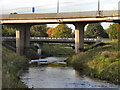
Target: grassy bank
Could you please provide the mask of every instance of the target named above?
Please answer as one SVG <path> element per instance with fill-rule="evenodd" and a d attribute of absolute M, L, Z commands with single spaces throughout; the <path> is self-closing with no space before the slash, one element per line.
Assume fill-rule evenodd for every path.
<path fill-rule="evenodd" d="M 64 43 L 66 44 L 60 43 L 44 43 L 42 48 L 43 52 L 42 50 L 43 53 L 42 54 L 46 56 L 68 56 L 73 54 L 74 52 L 74 51 L 71 46 L 71 44 Z"/>
<path fill-rule="evenodd" d="M 105 43 L 110 43 L 103 46 L 99 46 L 95 48 L 89 50 L 85 52 L 82 52 L 76 55 L 73 55 L 71 60 L 71 58 L 69 58 L 68 63 L 72 65 L 73 65 L 73 66 L 77 71 L 78 69 L 80 73 L 83 74 L 96 78 L 103 79 L 101 80 L 106 80 L 116 84 L 120 84 L 120 51 L 118 51 L 118 46 L 117 41 L 110 41 L 112 42 L 107 42 Z"/>
<path fill-rule="evenodd" d="M 27 88 L 20 80 L 18 77 L 19 76 L 19 72 L 23 67 L 25 64 L 26 61 L 27 63 L 27 59 L 24 57 L 19 56 L 15 53 L 8 49 L 2 46 L 2 88 Z"/>

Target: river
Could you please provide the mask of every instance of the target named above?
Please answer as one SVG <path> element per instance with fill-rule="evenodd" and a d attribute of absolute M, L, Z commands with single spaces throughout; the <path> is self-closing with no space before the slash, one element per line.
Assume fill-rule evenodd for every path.
<path fill-rule="evenodd" d="M 118 88 L 118 86 L 113 84 L 108 83 L 105 81 L 104 81 L 93 79 L 90 78 L 79 74 L 78 71 L 77 71 L 71 67 L 69 67 L 66 65 L 61 65 L 62 63 L 59 65 L 57 64 L 56 66 L 52 65 L 31 65 L 28 69 L 23 72 L 25 73 L 22 73 L 21 78 L 20 76 L 22 82 L 24 82 L 28 87 L 29 88 Z M 51 57 L 47 59 L 53 58 L 55 61 L 55 59 L 57 60 L 60 58 L 53 57 L 51 58 Z"/>

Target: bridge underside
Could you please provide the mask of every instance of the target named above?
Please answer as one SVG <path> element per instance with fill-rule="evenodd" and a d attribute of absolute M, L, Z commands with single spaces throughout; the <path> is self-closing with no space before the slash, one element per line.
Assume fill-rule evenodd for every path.
<path fill-rule="evenodd" d="M 18 24 L 20 25 L 15 25 L 17 29 L 16 34 L 16 53 L 20 55 L 22 55 L 26 54 L 29 49 L 30 45 L 30 30 L 31 24 Z M 85 27 L 86 23 L 74 23 L 75 27 L 76 27 L 75 34 L 75 52 L 78 53 L 79 53 L 79 52 L 84 50 L 84 25 Z M 72 43 L 74 42 L 69 42 Z"/>
<path fill-rule="evenodd" d="M 16 50 L 17 54 L 22 55 L 24 55 L 28 50 L 30 46 L 29 43 L 30 45 L 30 26 L 29 24 L 24 25 L 26 24 L 20 24 L 22 25 L 18 25 L 16 33 Z M 78 53 L 83 51 L 84 49 L 84 26 L 87 24 L 85 23 L 74 23 L 75 27 L 75 53 Z M 118 23 L 118 31 L 119 33 L 118 37 L 120 37 L 119 35 L 120 35 L 120 23 Z M 36 41 L 31 41 L 32 42 L 38 42 Z M 70 42 L 68 43 L 73 43 L 74 42 Z M 50 43 L 48 41 L 45 42 Z M 67 43 L 69 42 L 65 42 Z"/>
<path fill-rule="evenodd" d="M 5 20 L 1 21 L 0 25 L 1 24 L 10 24 L 14 25 L 25 24 L 37 25 L 38 24 L 57 24 L 55 23 L 67 24 L 82 23 L 90 23 L 105 22 L 117 22 L 115 23 L 120 22 L 120 18 L 118 17 L 101 17 L 97 18 L 95 17 L 93 18 L 76 18 L 68 19 L 70 18 L 65 19 L 61 18 L 62 19 L 53 19 L 55 18 L 51 19 L 41 19 L 35 20 L 37 19 L 29 20 Z"/>

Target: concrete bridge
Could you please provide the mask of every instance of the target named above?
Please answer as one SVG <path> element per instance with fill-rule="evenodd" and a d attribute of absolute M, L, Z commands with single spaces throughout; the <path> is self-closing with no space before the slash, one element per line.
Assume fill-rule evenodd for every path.
<path fill-rule="evenodd" d="M 30 37 L 30 42 L 41 43 L 75 43 L 75 38 L 63 38 L 49 37 Z M 84 43 L 95 43 L 100 42 L 103 40 L 99 38 L 84 38 Z M 3 42 L 16 41 L 16 37 L 2 37 L 2 40 Z M 109 38 L 108 40 L 110 40 Z"/>
<path fill-rule="evenodd" d="M 97 11 L 79 12 L 61 13 L 53 13 L 35 14 L 36 13 L 30 14 L 17 14 L 1 15 L 0 17 L 3 17 L 0 20 L 0 24 L 11 24 L 15 26 L 17 30 L 16 33 L 16 52 L 20 55 L 24 55 L 27 50 L 29 49 L 30 44 L 30 27 L 33 25 L 39 24 L 43 24 L 60 23 L 71 24 L 75 25 L 75 52 L 78 53 L 84 50 L 84 29 L 85 25 L 89 23 L 102 22 L 113 22 L 117 23 L 117 27 L 118 27 L 117 31 L 120 38 L 120 10 L 110 10 L 108 11 L 103 11 L 97 12 Z"/>

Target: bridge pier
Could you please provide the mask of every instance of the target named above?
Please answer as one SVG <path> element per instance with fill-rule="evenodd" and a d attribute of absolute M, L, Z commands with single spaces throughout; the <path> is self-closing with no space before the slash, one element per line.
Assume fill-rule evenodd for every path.
<path fill-rule="evenodd" d="M 75 25 L 75 53 L 78 53 L 84 50 L 84 28 L 86 24 L 87 23 L 77 23 L 73 24 Z"/>
<path fill-rule="evenodd" d="M 30 25 L 26 24 L 19 24 L 17 25 L 16 36 L 16 52 L 17 54 L 22 56 L 22 55 L 26 54 L 29 49 L 30 45 Z"/>

